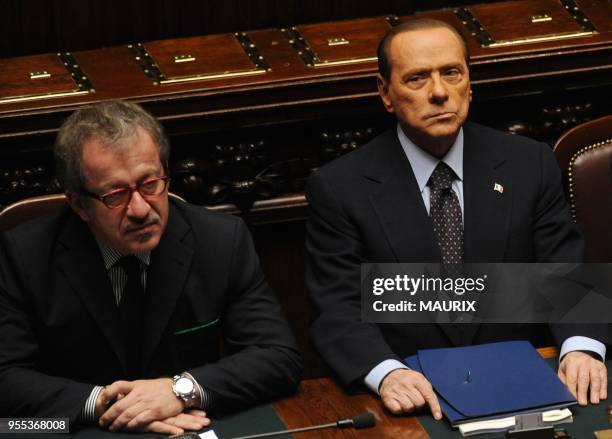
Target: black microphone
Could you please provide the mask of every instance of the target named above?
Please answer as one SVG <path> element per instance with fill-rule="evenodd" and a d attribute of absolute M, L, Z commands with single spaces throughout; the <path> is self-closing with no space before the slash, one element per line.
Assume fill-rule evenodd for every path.
<path fill-rule="evenodd" d="M 308 427 L 264 433 L 246 436 L 235 437 L 232 439 L 252 439 L 276 436 L 280 435 L 297 433 L 328 428 L 353 428 L 358 429 L 367 428 L 375 426 L 376 422 L 374 415 L 369 412 L 347 419 L 342 419 L 335 422 Z"/>
<path fill-rule="evenodd" d="M 338 420 L 335 425 L 339 428 L 348 428 L 352 427 L 358 429 L 367 428 L 375 426 L 376 421 L 374 416 L 371 412 L 367 412 L 349 419 Z"/>

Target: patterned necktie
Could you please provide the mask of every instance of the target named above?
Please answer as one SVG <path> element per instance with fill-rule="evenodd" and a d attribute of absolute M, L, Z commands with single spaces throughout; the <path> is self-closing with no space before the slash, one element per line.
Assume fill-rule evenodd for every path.
<path fill-rule="evenodd" d="M 451 168 L 443 162 L 439 162 L 436 168 L 432 174 L 427 184 L 430 188 L 430 215 L 437 238 L 442 256 L 442 262 L 445 264 L 459 264 L 463 262 L 463 237 L 462 214 L 457 194 L 452 189 L 452 183 L 455 178 L 455 174 Z"/>
<path fill-rule="evenodd" d="M 140 261 L 134 256 L 127 256 L 120 259 L 117 264 L 123 268 L 127 276 L 127 281 L 124 288 L 119 305 L 119 311 L 126 349 L 127 351 L 128 379 L 142 379 L 142 373 L 141 357 L 143 328 L 144 304 L 144 290 L 142 286 L 141 278 Z"/>

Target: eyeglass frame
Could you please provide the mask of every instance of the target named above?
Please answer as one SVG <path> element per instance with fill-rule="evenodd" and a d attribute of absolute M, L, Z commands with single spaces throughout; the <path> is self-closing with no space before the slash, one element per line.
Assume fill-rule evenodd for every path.
<path fill-rule="evenodd" d="M 114 189 L 106 193 L 99 195 L 89 191 L 82 187 L 80 189 L 80 193 L 101 202 L 106 207 L 110 209 L 118 209 L 127 206 L 130 202 L 133 196 L 134 192 L 138 192 L 143 199 L 159 196 L 167 189 L 171 179 L 167 175 L 162 177 L 158 177 L 147 179 L 136 185 Z M 129 191 L 130 193 L 126 203 L 115 206 L 110 206 L 105 203 L 104 198 L 121 191 Z M 146 195 L 141 193 L 139 189 L 145 184 L 154 181 L 158 181 L 160 180 L 164 181 L 164 186 L 160 193 L 153 195 Z"/>

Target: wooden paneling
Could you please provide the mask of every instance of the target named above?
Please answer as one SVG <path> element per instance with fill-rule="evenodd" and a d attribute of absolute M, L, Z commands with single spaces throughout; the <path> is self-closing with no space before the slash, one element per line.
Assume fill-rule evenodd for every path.
<path fill-rule="evenodd" d="M 256 70 L 256 66 L 251 61 L 236 38 L 233 34 L 221 34 L 201 37 L 196 37 L 172 40 L 164 40 L 143 44 L 145 49 L 167 79 L 171 80 L 227 74 L 228 75 Z"/>
<path fill-rule="evenodd" d="M 582 29 L 579 25 L 569 14 L 558 0 L 541 0 L 537 2 L 524 1 L 471 6 L 470 9 L 472 13 L 495 40 L 515 40 L 521 38 L 530 38 L 574 32 L 578 32 Z M 549 21 L 532 22 L 532 16 L 548 16 Z"/>
<path fill-rule="evenodd" d="M 8 98 L 49 93 L 54 93 L 69 92 L 78 88 L 70 73 L 65 67 L 58 56 L 54 54 L 44 54 L 35 56 L 13 59 L 9 62 L 0 63 L 0 99 L 4 97 Z"/>

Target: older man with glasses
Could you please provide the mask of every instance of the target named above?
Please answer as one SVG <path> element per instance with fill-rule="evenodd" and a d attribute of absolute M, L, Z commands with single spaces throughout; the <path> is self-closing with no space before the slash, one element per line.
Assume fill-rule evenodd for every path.
<path fill-rule="evenodd" d="M 248 232 L 241 220 L 167 198 L 169 145 L 158 122 L 137 105 L 112 101 L 76 111 L 66 120 L 57 137 L 55 148 L 58 178 L 64 187 L 70 209 L 17 227 L 1 237 L 0 250 L 0 414 L 4 416 L 68 417 L 73 421 L 94 422 L 110 430 L 137 430 L 173 434 L 202 429 L 210 423 L 207 413 L 223 414 L 292 392 L 300 378 L 301 360 L 278 304 L 264 278 Z"/>

